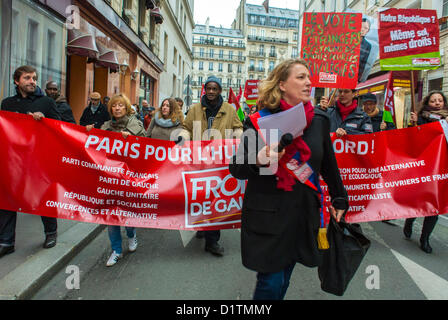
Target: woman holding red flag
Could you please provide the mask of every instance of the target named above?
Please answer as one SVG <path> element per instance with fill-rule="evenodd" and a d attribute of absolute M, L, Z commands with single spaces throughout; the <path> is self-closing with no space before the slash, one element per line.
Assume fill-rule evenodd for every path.
<path fill-rule="evenodd" d="M 410 120 L 418 125 L 426 124 L 435 121 L 444 120 L 448 121 L 448 108 L 447 99 L 443 93 L 439 91 L 431 91 L 422 101 L 419 111 L 416 113 L 411 112 L 411 118 Z M 438 215 L 433 216 L 426 216 L 424 219 L 420 241 L 420 248 L 427 253 L 432 253 L 432 248 L 429 243 L 429 238 L 438 220 Z M 412 234 L 412 228 L 415 218 L 410 218 L 405 220 L 405 223 L 403 231 L 406 238 L 410 239 Z"/>
<path fill-rule="evenodd" d="M 326 113 L 313 107 L 310 101 L 311 86 L 309 69 L 305 61 L 291 59 L 283 62 L 274 69 L 266 80 L 261 82 L 259 89 L 258 112 L 246 119 L 244 123 L 246 134 L 241 139 L 241 144 L 229 168 L 235 178 L 248 180 L 242 210 L 241 237 L 242 261 L 244 266 L 257 272 L 257 283 L 253 298 L 257 300 L 262 299 L 283 299 L 286 293 L 294 266 L 298 262 L 309 267 L 314 267 L 320 264 L 321 255 L 318 246 L 318 237 L 321 215 L 321 196 L 318 176 L 322 176 L 328 185 L 332 201 L 330 212 L 338 222 L 348 207 L 347 194 L 342 183 L 329 134 L 330 123 Z M 252 135 L 258 127 L 258 118 L 287 110 L 303 102 L 307 124 L 302 136 L 295 137 L 292 142 L 282 152 L 277 152 L 278 143 L 270 146 L 264 145 L 263 140 L 249 141 Z M 260 168 L 277 164 L 278 170 L 268 175 Z M 305 176 L 298 173 L 297 168 L 307 168 Z"/>

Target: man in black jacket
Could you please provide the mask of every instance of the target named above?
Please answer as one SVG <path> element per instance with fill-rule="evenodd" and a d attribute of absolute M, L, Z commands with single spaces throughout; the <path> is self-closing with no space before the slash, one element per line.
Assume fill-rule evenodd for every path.
<path fill-rule="evenodd" d="M 379 110 L 377 106 L 377 99 L 375 95 L 371 93 L 364 94 L 366 95 L 361 96 L 363 108 L 364 112 L 370 117 L 372 124 L 373 132 L 378 132 L 380 131 L 396 129 L 395 125 L 390 122 L 385 122 L 383 119 L 383 111 Z"/>
<path fill-rule="evenodd" d="M 364 134 L 373 132 L 372 126 L 370 118 L 358 105 L 356 97 L 356 90 L 352 89 L 338 89 L 338 98 L 335 105 L 331 107 L 328 107 L 327 113 L 330 118 L 330 132 L 335 132 L 338 137 L 341 137 L 347 134 Z M 321 99 L 321 104 L 328 104 L 328 98 L 325 97 L 325 99 Z"/>
<path fill-rule="evenodd" d="M 80 125 L 86 126 L 88 130 L 92 129 L 94 127 L 99 129 L 106 121 L 110 120 L 110 116 L 106 106 L 101 103 L 101 95 L 97 92 L 93 92 L 90 96 L 90 103 L 85 109 L 80 119 Z"/>
<path fill-rule="evenodd" d="M 30 66 L 22 66 L 15 70 L 13 78 L 16 86 L 16 95 L 3 100 L 1 104 L 1 110 L 14 112 L 32 115 L 35 120 L 40 120 L 45 117 L 58 120 L 61 120 L 60 114 L 58 113 L 55 102 L 50 98 L 45 96 L 42 91 L 37 85 L 37 76 L 36 69 Z M 0 210 L 0 256 L 14 252 L 15 238 L 15 230 L 17 218 L 17 213 L 12 211 Z M 57 228 L 57 222 L 56 218 L 52 218 L 41 216 L 46 237 L 43 247 L 50 248 L 56 246 Z"/>
<path fill-rule="evenodd" d="M 61 116 L 61 120 L 67 122 L 76 124 L 70 105 L 67 102 L 66 98 L 62 95 L 61 94 L 57 84 L 55 81 L 51 81 L 46 84 L 46 88 L 45 91 L 48 97 L 49 97 L 55 100 L 57 106 L 58 112 L 59 112 Z"/>

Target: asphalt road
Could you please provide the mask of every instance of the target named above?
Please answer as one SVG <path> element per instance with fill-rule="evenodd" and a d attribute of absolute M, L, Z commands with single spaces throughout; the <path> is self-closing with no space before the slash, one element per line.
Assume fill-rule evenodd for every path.
<path fill-rule="evenodd" d="M 66 266 L 79 269 L 79 290 L 72 280 L 70 269 L 64 269 L 33 297 L 37 300 L 55 299 L 70 300 L 196 300 L 251 300 L 256 278 L 255 272 L 245 269 L 241 263 L 239 230 L 222 230 L 221 241 L 226 251 L 224 258 L 215 257 L 204 251 L 204 240 L 195 239 L 193 232 L 149 229 L 138 229 L 139 247 L 135 253 L 129 253 L 124 248 L 124 257 L 114 267 L 105 267 L 111 247 L 105 230 Z M 285 300 L 407 300 L 448 299 L 448 231 L 444 218 L 440 219 L 434 231 L 430 242 L 433 248 L 433 254 L 427 254 L 420 250 L 418 243 L 422 221 L 421 217 L 414 223 L 414 234 L 410 240 L 405 239 L 402 232 L 403 219 L 393 221 L 395 226 L 379 222 L 361 223 L 365 234 L 372 242 L 371 247 L 343 297 L 338 297 L 321 291 L 316 268 L 309 268 L 296 264 L 289 287 Z"/>

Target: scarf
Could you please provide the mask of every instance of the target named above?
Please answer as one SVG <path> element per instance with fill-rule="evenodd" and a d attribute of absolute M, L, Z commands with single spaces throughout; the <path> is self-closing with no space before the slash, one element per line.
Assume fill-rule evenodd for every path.
<path fill-rule="evenodd" d="M 176 121 L 174 124 L 171 119 L 165 119 L 161 116 L 160 112 L 157 112 L 154 119 L 155 119 L 155 123 L 159 126 L 165 128 L 169 128 L 177 126 L 179 123 L 179 121 Z"/>
<path fill-rule="evenodd" d="M 442 109 L 432 109 L 431 107 L 427 106 L 422 110 L 421 116 L 430 122 L 446 119 L 448 116 L 448 110 L 444 108 Z"/>
<path fill-rule="evenodd" d="M 357 101 L 358 100 L 354 99 L 351 105 L 347 106 L 342 105 L 339 100 L 336 101 L 336 105 L 341 115 L 342 121 L 344 121 L 348 115 L 352 113 L 357 107 Z"/>
<path fill-rule="evenodd" d="M 112 117 L 110 124 L 111 127 L 114 132 L 120 132 L 125 130 L 127 126 L 129 119 L 130 118 L 126 115 L 119 119 L 114 118 L 116 117 Z"/>
<path fill-rule="evenodd" d="M 286 191 L 292 191 L 292 188 L 296 182 L 296 179 L 286 170 L 286 165 L 298 151 L 300 155 L 300 161 L 305 162 L 309 160 L 311 156 L 311 151 L 307 144 L 302 138 L 302 136 L 299 136 L 294 139 L 292 143 L 285 148 L 285 154 L 281 159 L 279 163 L 280 164 L 276 173 L 277 178 L 278 176 L 277 188 L 282 189 Z M 304 106 L 306 116 L 307 124 L 305 131 L 309 126 L 314 116 L 314 108 L 311 103 L 312 102 L 307 102 Z M 283 112 L 293 107 L 283 100 L 280 100 L 280 107 Z"/>
<path fill-rule="evenodd" d="M 379 110 L 377 107 L 370 113 L 368 113 L 365 109 L 364 112 L 366 112 L 368 116 L 372 118 L 373 117 L 377 116 L 379 114 Z"/>

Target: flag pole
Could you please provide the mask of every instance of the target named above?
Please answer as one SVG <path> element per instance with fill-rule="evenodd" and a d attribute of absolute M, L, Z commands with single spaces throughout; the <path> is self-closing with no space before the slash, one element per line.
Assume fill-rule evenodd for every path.
<path fill-rule="evenodd" d="M 413 74 L 414 74 L 412 70 L 410 70 L 411 86 L 411 111 L 414 113 L 416 113 L 416 109 L 415 94 L 415 87 L 414 78 Z M 411 126 L 415 126 L 417 124 L 413 121 L 411 121 Z"/>

